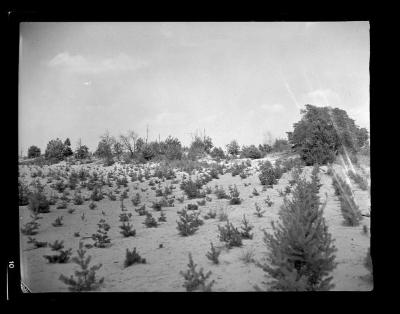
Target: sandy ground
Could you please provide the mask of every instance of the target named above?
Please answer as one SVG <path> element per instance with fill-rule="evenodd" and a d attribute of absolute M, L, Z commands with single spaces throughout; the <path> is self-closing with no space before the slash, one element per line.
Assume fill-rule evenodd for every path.
<path fill-rule="evenodd" d="M 257 161 L 252 161 L 252 175 L 245 179 L 227 173 L 206 184 L 213 188 L 217 184 L 223 186 L 228 194 L 228 185 L 236 184 L 243 202 L 239 205 L 229 205 L 227 200 L 218 200 L 214 194 L 209 195 L 212 200 L 199 208 L 203 215 L 211 208 L 217 210 L 224 209 L 228 213 L 230 221 L 236 226 L 240 225 L 244 213 L 253 226 L 254 239 L 250 240 L 243 240 L 243 247 L 223 250 L 220 256 L 220 265 L 214 265 L 206 256 L 212 241 L 216 246 L 223 245 L 218 239 L 218 225 L 225 224 L 217 219 L 204 220 L 204 224 L 193 236 L 181 237 L 176 229 L 178 216 L 177 211 L 196 200 L 186 200 L 182 204 L 175 200 L 175 207 L 163 208 L 168 220 L 155 228 L 146 228 L 143 224 L 145 217 L 137 215 L 130 200 L 137 191 L 142 195 L 142 202 L 155 218 L 159 218 L 159 212 L 154 212 L 150 206 L 155 198 L 155 191 L 148 188 L 146 192 L 141 192 L 141 187 L 148 187 L 148 180 L 139 184 L 139 190 L 134 190 L 133 186 L 139 183 L 129 182 L 129 198 L 123 202 L 132 216 L 131 222 L 136 230 L 136 237 L 124 238 L 119 232 L 120 201 L 117 193 L 117 201 L 111 201 L 106 197 L 98 203 L 97 209 L 90 210 L 88 201 L 81 205 L 69 204 L 67 209 L 56 209 L 56 205 L 51 206 L 51 212 L 41 216 L 39 233 L 33 237 L 40 241 L 52 242 L 56 240 L 64 240 L 64 248 L 72 248 L 74 256 L 81 240 L 85 243 L 93 243 L 90 237 L 97 229 L 97 222 L 103 217 L 111 227 L 108 234 L 112 241 L 112 246 L 108 248 L 89 248 L 87 254 L 92 256 L 92 264 L 103 263 L 96 276 L 105 278 L 104 285 L 101 291 L 120 292 L 149 291 L 184 291 L 183 278 L 178 272 L 187 270 L 188 252 L 192 252 L 194 263 L 212 273 L 210 279 L 216 280 L 212 291 L 254 291 L 254 284 L 266 289 L 268 285 L 262 283 L 269 281 L 263 271 L 253 263 L 244 263 L 240 258 L 246 251 L 254 251 L 254 260 L 261 261 L 265 255 L 267 249 L 263 241 L 263 229 L 271 230 L 270 221 L 278 219 L 278 212 L 284 200 L 277 192 L 283 190 L 292 176 L 286 172 L 273 188 L 263 192 L 256 169 Z M 334 194 L 331 178 L 325 174 L 326 168 L 322 167 L 320 196 L 324 201 L 326 192 L 328 199 L 324 214 L 337 248 L 336 260 L 339 264 L 332 274 L 334 278 L 335 290 L 348 290 L 367 291 L 373 288 L 372 283 L 366 279 L 368 271 L 363 264 L 370 242 L 370 233 L 366 234 L 362 232 L 363 225 L 370 225 L 369 217 L 365 217 L 359 227 L 344 227 L 339 203 Z M 58 279 L 61 273 L 69 277 L 78 268 L 75 263 L 57 264 L 49 264 L 42 256 L 53 252 L 48 248 L 33 248 L 32 244 L 27 243 L 27 236 L 20 234 L 22 278 L 25 284 L 34 292 L 68 292 L 67 286 Z M 125 250 L 135 248 L 147 260 L 147 264 L 136 264 L 124 269 Z M 355 199 L 363 212 L 369 212 L 370 204 L 369 193 L 361 190 L 353 184 Z M 81 167 L 103 171 L 112 171 L 114 166 L 108 167 L 92 164 L 71 166 L 72 170 Z M 30 220 L 30 214 L 26 206 L 20 206 L 20 226 Z M 27 173 L 23 180 L 28 183 L 32 180 L 28 166 L 20 166 L 20 174 Z M 267 212 L 260 218 L 254 215 L 256 201 Z M 54 227 L 50 224 L 59 216 L 63 216 L 64 226 Z M 177 184 L 173 194 L 179 197 L 184 194 Z M 263 201 L 269 195 L 273 203 L 269 209 Z M 259 196 L 250 197 L 254 187 L 259 191 Z M 77 209 L 73 214 L 68 213 L 68 207 Z M 305 167 L 305 173 L 309 173 L 312 167 Z M 90 191 L 83 189 L 83 195 L 89 195 Z M 54 165 L 50 167 L 62 169 L 62 165 Z M 74 237 L 74 232 L 80 232 L 80 237 Z M 181 179 L 182 173 L 177 172 L 177 178 Z M 82 221 L 81 216 L 85 212 L 86 219 Z M 169 184 L 171 180 L 166 180 L 162 185 Z M 251 183 L 246 188 L 243 183 Z M 44 167 L 45 174 L 49 167 Z M 340 166 L 336 165 L 337 170 L 340 171 Z M 103 210 L 106 216 L 101 215 Z"/>

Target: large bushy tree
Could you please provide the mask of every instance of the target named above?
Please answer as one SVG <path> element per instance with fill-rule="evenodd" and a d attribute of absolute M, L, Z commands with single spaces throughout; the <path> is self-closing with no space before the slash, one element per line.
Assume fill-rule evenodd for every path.
<path fill-rule="evenodd" d="M 236 140 L 232 140 L 226 147 L 227 149 L 227 153 L 234 156 L 238 155 L 240 151 L 240 147 L 237 141 Z"/>
<path fill-rule="evenodd" d="M 365 128 L 361 129 L 355 124 L 354 120 L 348 117 L 347 112 L 339 108 L 323 107 L 318 107 L 308 104 L 301 111 L 302 119 L 293 125 L 294 129 L 293 132 L 288 132 L 289 141 L 300 154 L 301 158 L 309 165 L 316 163 L 325 164 L 334 161 L 336 155 L 345 151 L 349 153 L 353 154 L 360 150 L 368 141 L 368 132 Z"/>
<path fill-rule="evenodd" d="M 54 140 L 50 140 L 47 145 L 45 152 L 45 158 L 54 160 L 59 161 L 63 160 L 64 156 L 64 143 L 58 138 Z"/>
<path fill-rule="evenodd" d="M 40 157 L 41 153 L 41 151 L 39 147 L 33 145 L 29 147 L 28 152 L 28 158 L 33 158 Z"/>

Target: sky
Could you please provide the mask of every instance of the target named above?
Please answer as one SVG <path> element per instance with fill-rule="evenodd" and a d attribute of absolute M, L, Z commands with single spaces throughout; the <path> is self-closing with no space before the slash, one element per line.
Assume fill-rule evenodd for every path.
<path fill-rule="evenodd" d="M 149 129 L 148 140 L 164 139 L 169 135 L 176 137 L 185 145 L 189 145 L 195 133 L 211 136 L 215 146 L 225 147 L 234 138 L 241 145 L 259 144 L 278 138 L 286 138 L 286 134 L 301 117 L 300 110 L 306 104 L 337 107 L 346 110 L 359 126 L 369 128 L 369 22 L 120 22 L 25 22 L 20 24 L 19 91 L 19 149 L 25 155 L 29 146 L 36 145 L 44 152 L 48 141 L 58 138 L 65 140 L 68 136 L 74 149 L 79 139 L 92 151 L 96 149 L 100 136 L 107 131 L 115 136 L 133 129 L 139 136 L 146 137 L 147 124 Z"/>

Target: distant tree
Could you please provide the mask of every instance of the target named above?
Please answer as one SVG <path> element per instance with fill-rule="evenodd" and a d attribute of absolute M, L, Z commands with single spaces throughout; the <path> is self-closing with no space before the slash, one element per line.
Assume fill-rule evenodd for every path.
<path fill-rule="evenodd" d="M 132 130 L 130 130 L 125 134 L 120 135 L 120 139 L 121 143 L 130 154 L 131 158 L 135 157 L 134 156 L 135 150 L 137 149 L 137 145 L 136 143 L 138 139 L 138 135 Z"/>
<path fill-rule="evenodd" d="M 115 142 L 115 139 L 111 136 L 110 135 L 108 131 L 106 131 L 106 133 L 100 137 L 100 142 L 98 143 L 98 147 L 95 153 L 97 156 L 104 159 L 107 165 L 111 165 L 113 162 L 113 154 L 112 149 Z"/>
<path fill-rule="evenodd" d="M 211 152 L 211 157 L 214 158 L 218 158 L 223 159 L 225 158 L 225 154 L 222 148 L 218 147 L 219 148 L 215 147 L 214 147 Z"/>
<path fill-rule="evenodd" d="M 33 158 L 40 157 L 41 153 L 40 147 L 39 149 L 38 147 L 33 145 L 34 146 L 30 146 L 28 150 L 28 158 Z"/>
<path fill-rule="evenodd" d="M 211 150 L 213 147 L 213 145 L 211 137 L 207 136 L 205 136 L 203 140 L 204 148 L 205 152 L 209 154 L 210 154 Z"/>
<path fill-rule="evenodd" d="M 64 141 L 63 156 L 66 157 L 73 155 L 73 152 L 70 146 L 71 146 L 71 144 L 69 138 L 68 138 Z"/>
<path fill-rule="evenodd" d="M 134 151 L 140 152 L 141 152 L 141 151 L 145 144 L 145 142 L 142 138 L 138 138 L 136 141 L 136 150 Z"/>
<path fill-rule="evenodd" d="M 201 137 L 196 135 L 190 146 L 188 155 L 190 159 L 195 159 L 199 157 L 204 155 L 206 151 L 206 145 Z"/>
<path fill-rule="evenodd" d="M 262 153 L 260 151 L 255 145 L 251 145 L 249 146 L 243 146 L 242 150 L 241 151 L 241 156 L 245 158 L 258 159 L 262 157 Z"/>
<path fill-rule="evenodd" d="M 259 150 L 262 154 L 263 155 L 265 156 L 266 154 L 271 152 L 272 150 L 272 146 L 268 145 L 269 144 L 265 144 L 261 145 L 261 143 L 258 148 Z"/>
<path fill-rule="evenodd" d="M 142 158 L 146 160 L 150 160 L 155 157 L 155 153 L 151 145 L 149 144 L 144 144 L 142 148 L 141 146 L 141 154 Z"/>
<path fill-rule="evenodd" d="M 234 156 L 238 155 L 240 151 L 240 147 L 237 141 L 236 140 L 232 140 L 227 146 L 227 153 Z"/>
<path fill-rule="evenodd" d="M 75 158 L 80 159 L 84 159 L 89 157 L 89 151 L 88 147 L 84 145 L 81 145 L 76 149 L 75 154 Z"/>
<path fill-rule="evenodd" d="M 54 160 L 59 161 L 63 160 L 64 154 L 64 145 L 62 141 L 58 138 L 57 139 L 49 141 L 46 148 L 45 153 L 45 158 Z"/>
<path fill-rule="evenodd" d="M 113 151 L 118 160 L 120 160 L 121 157 L 124 151 L 123 148 L 123 144 L 121 142 L 115 141 L 114 140 L 113 147 Z"/>
<path fill-rule="evenodd" d="M 166 157 L 170 160 L 179 159 L 181 159 L 182 155 L 182 147 L 181 142 L 176 138 L 171 137 L 173 136 L 168 136 L 166 140 L 163 143 L 165 148 L 165 153 Z"/>
<path fill-rule="evenodd" d="M 272 150 L 276 152 L 280 152 L 286 150 L 290 148 L 290 144 L 289 144 L 288 140 L 284 139 L 276 139 L 272 147 Z"/>

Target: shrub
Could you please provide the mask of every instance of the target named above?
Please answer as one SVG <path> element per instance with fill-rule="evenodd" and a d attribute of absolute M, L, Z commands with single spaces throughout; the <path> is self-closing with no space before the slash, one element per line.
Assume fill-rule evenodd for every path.
<path fill-rule="evenodd" d="M 77 250 L 78 256 L 72 258 L 72 262 L 76 263 L 81 268 L 75 272 L 76 279 L 72 274 L 69 278 L 64 275 L 60 275 L 59 280 L 68 286 L 69 291 L 75 292 L 90 291 L 97 290 L 103 284 L 104 278 L 102 278 L 99 280 L 96 279 L 96 271 L 101 268 L 102 264 L 95 265 L 89 268 L 89 264 L 91 260 L 91 256 L 85 257 L 86 252 L 83 248 L 83 244 L 81 241 L 79 244 L 79 249 Z"/>
<path fill-rule="evenodd" d="M 124 262 L 124 266 L 125 268 L 130 266 L 134 264 L 141 263 L 146 263 L 146 259 L 141 257 L 137 251 L 136 252 L 136 247 L 131 251 L 128 250 L 130 249 L 126 249 L 126 257 Z"/>
<path fill-rule="evenodd" d="M 178 212 L 180 221 L 177 221 L 177 228 L 179 232 L 180 235 L 184 236 L 188 236 L 193 234 L 198 230 L 199 226 L 203 223 L 200 219 L 199 217 L 199 213 L 195 213 L 188 214 L 188 212 L 184 209 Z"/>
<path fill-rule="evenodd" d="M 23 183 L 22 181 L 18 180 L 19 201 L 19 206 L 24 206 L 29 204 L 29 196 L 30 192 L 28 186 Z"/>
<path fill-rule="evenodd" d="M 320 208 L 319 198 L 314 183 L 301 178 L 293 191 L 291 200 L 285 199 L 280 214 L 280 220 L 277 225 L 272 221 L 273 234 L 269 234 L 264 229 L 264 241 L 268 249 L 268 264 L 262 265 L 263 270 L 272 278 L 272 290 L 306 290 L 310 291 L 323 290 L 328 290 L 334 287 L 331 283 L 332 277 L 328 277 L 329 273 L 336 267 L 334 252 L 336 251 L 323 216 L 324 205 Z"/>
<path fill-rule="evenodd" d="M 122 222 L 124 223 L 120 226 L 119 226 L 121 230 L 120 233 L 125 237 L 132 237 L 136 235 L 136 230 L 134 229 L 132 229 L 132 225 L 128 222 Z"/>
<path fill-rule="evenodd" d="M 241 234 L 236 227 L 233 226 L 228 220 L 226 223 L 225 228 L 223 225 L 222 227 L 218 225 L 219 237 L 220 241 L 225 242 L 228 248 L 237 247 L 243 246 L 242 245 L 242 238 Z"/>
<path fill-rule="evenodd" d="M 249 232 L 254 228 L 249 222 L 246 218 L 244 214 L 243 217 L 241 228 L 242 229 L 241 234 L 241 235 L 243 239 L 252 239 L 254 235 Z"/>
<path fill-rule="evenodd" d="M 99 223 L 96 225 L 98 225 L 98 229 L 96 234 L 92 234 L 92 239 L 95 241 L 94 246 L 99 248 L 103 248 L 108 247 L 111 242 L 111 240 L 108 236 L 107 234 L 110 228 L 110 225 L 106 223 L 105 219 L 100 219 Z"/>
<path fill-rule="evenodd" d="M 210 251 L 206 253 L 206 257 L 210 260 L 215 264 L 219 264 L 219 258 L 218 260 L 220 253 L 221 255 L 221 250 L 218 250 L 214 247 L 212 242 L 210 242 L 211 247 Z"/>
<path fill-rule="evenodd" d="M 49 263 L 66 263 L 69 261 L 72 249 L 67 249 L 69 250 L 61 250 L 57 251 L 60 253 L 57 255 L 44 255 L 43 257 L 48 260 Z"/>
<path fill-rule="evenodd" d="M 40 157 L 41 153 L 40 147 L 39 149 L 38 147 L 33 145 L 34 146 L 30 146 L 28 150 L 28 158 L 35 158 Z"/>
<path fill-rule="evenodd" d="M 197 264 L 194 264 L 191 253 L 189 253 L 189 262 L 187 265 L 189 269 L 186 272 L 180 271 L 180 274 L 184 277 L 185 281 L 183 285 L 188 292 L 199 290 L 205 292 L 210 292 L 212 285 L 216 282 L 213 280 L 207 284 L 206 282 L 211 275 L 211 270 L 204 275 L 202 267 L 198 272 L 196 269 Z"/>
<path fill-rule="evenodd" d="M 243 146 L 241 152 L 241 158 L 246 158 L 257 159 L 262 158 L 262 154 L 259 150 L 255 145 L 252 145 L 248 146 Z"/>
<path fill-rule="evenodd" d="M 212 158 L 217 159 L 223 159 L 225 158 L 225 154 L 222 148 L 218 147 L 219 148 L 215 147 L 214 147 L 211 152 L 210 154 Z"/>
<path fill-rule="evenodd" d="M 230 155 L 235 156 L 239 154 L 240 149 L 239 145 L 236 140 L 232 140 L 226 147 L 227 149 L 227 153 Z"/>
<path fill-rule="evenodd" d="M 277 183 L 276 172 L 273 167 L 271 163 L 268 161 L 264 161 L 260 166 L 260 170 L 261 172 L 259 176 L 260 181 L 262 185 L 271 186 Z"/>

